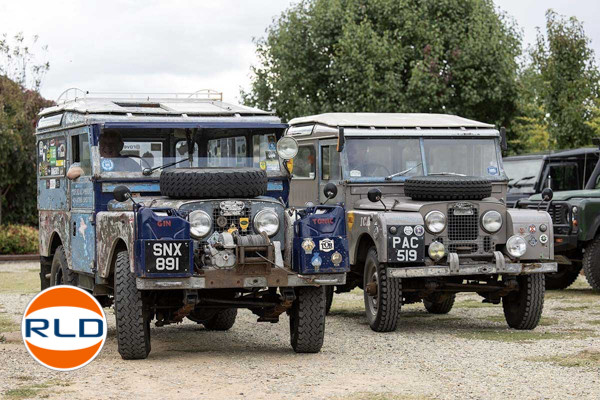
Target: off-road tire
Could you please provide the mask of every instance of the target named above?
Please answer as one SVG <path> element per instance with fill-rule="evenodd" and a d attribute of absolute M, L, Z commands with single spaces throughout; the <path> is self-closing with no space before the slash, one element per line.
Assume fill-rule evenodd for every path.
<path fill-rule="evenodd" d="M 327 286 L 325 287 L 326 299 L 326 315 L 329 315 L 332 305 L 334 294 L 334 292 L 335 286 Z"/>
<path fill-rule="evenodd" d="M 300 353 L 316 353 L 320 351 L 324 342 L 325 326 L 325 317 L 326 299 L 324 287 L 300 287 L 296 289 L 296 298 L 292 305 L 289 318 L 290 322 L 290 333 L 291 345 L 295 352 Z"/>
<path fill-rule="evenodd" d="M 506 321 L 509 327 L 519 330 L 533 330 L 538 324 L 542 314 L 544 301 L 545 287 L 545 278 L 544 274 L 536 274 L 524 275 L 518 276 L 519 290 L 511 293 L 502 298 L 503 308 Z"/>
<path fill-rule="evenodd" d="M 596 291 L 600 291 L 600 235 L 597 235 L 585 248 L 583 260 L 583 267 L 584 273 L 588 282 L 592 289 Z"/>
<path fill-rule="evenodd" d="M 218 331 L 226 331 L 232 328 L 235 323 L 238 311 L 236 308 L 228 308 L 230 309 L 221 310 L 217 312 L 214 316 L 207 320 L 202 322 L 207 330 Z"/>
<path fill-rule="evenodd" d="M 52 264 L 50 272 L 50 286 L 62 285 L 66 285 L 77 286 L 78 282 L 78 277 L 77 273 L 72 270 L 68 268 L 68 263 L 64 249 L 62 245 L 57 247 L 52 260 Z"/>
<path fill-rule="evenodd" d="M 163 171 L 160 176 L 160 184 L 161 194 L 173 198 L 193 198 L 197 199 L 210 198 L 247 198 L 265 195 L 267 191 L 267 173 L 259 168 L 177 168 Z"/>
<path fill-rule="evenodd" d="M 150 337 L 150 317 L 144 307 L 144 303 L 142 293 L 137 289 L 136 284 L 135 274 L 130 271 L 129 255 L 127 251 L 122 251 L 117 254 L 114 275 L 114 280 L 115 314 L 116 318 L 118 351 L 122 358 L 127 360 L 138 359 L 146 359 L 151 350 Z"/>
<path fill-rule="evenodd" d="M 429 301 L 425 299 L 423 301 L 425 307 L 428 312 L 434 314 L 446 314 L 450 312 L 453 307 L 455 300 L 456 296 L 457 295 L 453 294 L 441 301 Z"/>
<path fill-rule="evenodd" d="M 558 264 L 558 271 L 554 273 L 545 273 L 545 284 L 546 290 L 562 290 L 568 288 L 572 284 L 573 284 L 579 275 L 582 269 L 582 264 L 577 264 L 572 265 Z"/>
<path fill-rule="evenodd" d="M 406 180 L 404 186 L 405 195 L 415 200 L 481 200 L 491 196 L 492 186 L 491 181 L 479 177 L 461 176 L 421 176 L 417 177 L 412 177 Z"/>
<path fill-rule="evenodd" d="M 374 246 L 369 249 L 365 262 L 365 267 L 363 277 L 364 287 L 363 285 L 366 318 L 372 330 L 378 332 L 388 332 L 395 331 L 396 329 L 402 304 L 402 283 L 400 279 L 387 277 L 387 264 L 378 262 L 376 249 Z M 378 283 L 377 286 L 377 310 L 370 306 L 371 298 L 367 292 L 367 284 L 371 282 L 372 269 L 376 269 Z"/>

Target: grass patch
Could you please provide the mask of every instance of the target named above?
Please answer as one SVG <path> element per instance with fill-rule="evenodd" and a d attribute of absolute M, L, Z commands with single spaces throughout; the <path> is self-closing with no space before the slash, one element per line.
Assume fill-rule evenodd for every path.
<path fill-rule="evenodd" d="M 8 314 L 4 313 L 0 313 L 0 334 L 8 332 L 12 332 L 20 330 L 19 329 L 19 325 L 12 320 Z"/>
<path fill-rule="evenodd" d="M 600 325 L 600 320 L 590 320 L 585 322 L 588 324 L 593 325 Z"/>
<path fill-rule="evenodd" d="M 399 394 L 387 393 L 360 392 L 347 395 L 330 397 L 331 400 L 429 400 L 433 398 L 425 396 L 403 395 Z"/>
<path fill-rule="evenodd" d="M 41 383 L 27 385 L 5 391 L 4 394 L 5 398 L 10 399 L 24 399 L 39 396 L 46 397 L 48 396 L 43 396 L 43 393 L 50 392 L 47 389 L 58 387 L 65 387 L 70 385 L 70 383 L 56 380 L 52 380 Z M 50 391 L 53 392 L 57 392 L 54 390 Z"/>
<path fill-rule="evenodd" d="M 28 271 L 14 272 L 0 272 L 0 292 L 5 293 L 17 293 L 21 294 L 36 293 L 40 291 L 40 283 L 39 272 L 36 270 L 26 270 Z"/>
<path fill-rule="evenodd" d="M 464 339 L 496 341 L 509 343 L 514 342 L 530 342 L 542 340 L 555 340 L 578 339 L 585 339 L 591 337 L 596 336 L 594 330 L 588 329 L 573 329 L 565 331 L 557 332 L 523 331 L 508 329 L 504 330 L 492 329 L 478 329 L 476 330 L 459 332 L 454 335 Z"/>
<path fill-rule="evenodd" d="M 558 311 L 568 311 L 566 312 L 575 311 L 583 311 L 588 309 L 592 306 L 585 306 L 581 305 L 583 306 L 573 306 L 559 307 L 553 308 L 553 310 Z"/>
<path fill-rule="evenodd" d="M 462 300 L 464 301 L 459 301 L 455 303 L 454 308 L 466 308 L 470 309 L 475 308 L 486 308 L 495 307 L 496 305 L 489 303 L 484 303 L 480 301 L 476 300 Z"/>
<path fill-rule="evenodd" d="M 547 317 L 542 317 L 539 323 L 539 326 L 548 326 L 557 325 L 559 324 L 559 320 L 557 318 Z M 502 323 L 506 323 L 506 318 L 502 315 L 494 315 L 496 316 L 491 316 L 485 317 L 485 319 L 494 322 Z"/>
<path fill-rule="evenodd" d="M 551 363 L 563 367 L 600 367 L 600 351 L 595 351 L 585 350 L 578 353 L 565 355 L 551 356 L 529 358 L 528 361 Z"/>

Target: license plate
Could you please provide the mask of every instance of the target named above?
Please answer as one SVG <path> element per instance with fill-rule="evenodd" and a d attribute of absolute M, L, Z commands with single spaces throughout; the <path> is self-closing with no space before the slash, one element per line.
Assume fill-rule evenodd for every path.
<path fill-rule="evenodd" d="M 185 240 L 178 241 L 149 241 L 145 242 L 145 267 L 147 273 L 188 273 L 190 269 L 190 242 Z"/>
<path fill-rule="evenodd" d="M 397 226 L 397 235 L 388 234 L 388 258 L 389 262 L 405 263 L 420 262 L 424 262 L 424 235 L 416 235 L 412 226 Z"/>

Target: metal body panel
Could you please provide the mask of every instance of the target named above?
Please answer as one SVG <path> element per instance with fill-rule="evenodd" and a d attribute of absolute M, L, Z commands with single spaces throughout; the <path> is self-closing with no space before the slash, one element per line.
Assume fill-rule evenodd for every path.
<path fill-rule="evenodd" d="M 63 211 L 40 210 L 39 215 L 39 231 L 40 247 L 39 251 L 41 256 L 48 257 L 52 255 L 52 251 L 51 247 L 55 236 L 58 236 L 64 248 L 68 260 L 70 260 L 70 245 L 71 237 L 69 233 L 70 213 Z"/>
<path fill-rule="evenodd" d="M 115 252 L 118 242 L 122 241 L 125 245 L 129 253 L 131 272 L 135 272 L 135 254 L 134 250 L 135 230 L 134 213 L 129 210 L 124 212 L 100 212 L 96 214 L 96 234 L 97 276 L 101 278 L 109 278 L 112 266 L 111 263 L 115 256 Z"/>
<path fill-rule="evenodd" d="M 93 273 L 95 269 L 95 248 L 96 244 L 95 237 L 95 228 L 93 224 L 93 215 L 91 211 L 86 213 L 71 213 L 71 224 L 70 228 L 72 237 L 70 246 L 71 250 L 71 268 L 76 271 L 87 273 Z"/>

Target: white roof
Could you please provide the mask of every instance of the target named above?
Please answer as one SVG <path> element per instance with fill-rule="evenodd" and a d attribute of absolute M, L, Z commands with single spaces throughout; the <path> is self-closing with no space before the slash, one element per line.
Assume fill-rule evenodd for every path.
<path fill-rule="evenodd" d="M 310 116 L 295 118 L 288 122 L 291 126 L 315 123 L 336 127 L 338 126 L 349 127 L 401 128 L 494 128 L 494 125 L 484 123 L 448 114 L 405 113 L 324 113 Z"/>

